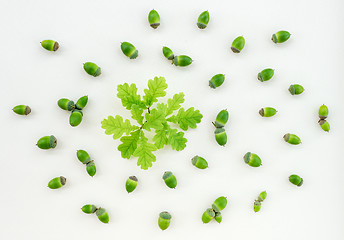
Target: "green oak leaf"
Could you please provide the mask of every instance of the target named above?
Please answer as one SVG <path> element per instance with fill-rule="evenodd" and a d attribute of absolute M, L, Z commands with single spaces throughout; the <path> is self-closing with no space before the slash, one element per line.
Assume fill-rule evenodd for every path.
<path fill-rule="evenodd" d="M 141 130 L 137 130 L 130 133 L 130 136 L 124 136 L 120 138 L 120 141 L 123 143 L 118 146 L 118 150 L 121 152 L 121 156 L 128 159 L 132 156 L 137 148 L 137 146 Z"/>
<path fill-rule="evenodd" d="M 136 120 L 140 125 L 143 125 L 143 121 L 144 117 L 142 116 L 143 112 L 143 109 L 138 106 L 139 105 L 133 104 L 131 108 L 132 119 Z"/>
<path fill-rule="evenodd" d="M 179 151 L 183 150 L 186 146 L 187 139 L 185 138 L 184 137 L 184 133 L 182 132 L 178 132 L 178 130 L 176 129 L 169 129 L 168 132 L 168 144 L 171 145 L 172 149 Z"/>
<path fill-rule="evenodd" d="M 154 80 L 149 80 L 148 83 L 148 89 L 144 89 L 145 95 L 144 97 L 143 95 L 143 99 L 147 107 L 153 106 L 152 105 L 153 103 L 158 101 L 157 98 L 160 97 L 164 97 L 166 94 L 165 88 L 166 90 L 168 86 L 164 77 L 155 77 Z"/>
<path fill-rule="evenodd" d="M 170 128 L 168 124 L 166 122 L 164 125 L 164 129 L 159 129 L 155 131 L 156 135 L 155 134 L 153 138 L 154 144 L 158 149 L 165 147 L 163 146 L 168 144 L 168 129 Z"/>
<path fill-rule="evenodd" d="M 178 123 L 178 124 L 182 130 L 183 129 L 184 131 L 188 130 L 189 126 L 191 128 L 195 128 L 197 127 L 196 124 L 201 122 L 201 120 L 203 116 L 200 112 L 199 110 L 195 110 L 193 106 L 185 111 L 184 108 L 180 108 L 177 114 L 178 115 L 173 115 L 169 118 L 166 120 L 174 123 Z"/>
<path fill-rule="evenodd" d="M 137 88 L 135 84 L 131 84 L 130 87 L 128 83 L 124 83 L 123 85 L 118 85 L 117 88 L 118 94 L 117 92 L 117 97 L 121 99 L 122 103 L 123 106 L 127 108 L 126 109 L 130 110 L 131 109 L 133 104 L 143 107 L 145 106 L 141 99 L 140 95 L 137 94 Z"/>
<path fill-rule="evenodd" d="M 178 110 L 181 106 L 181 104 L 185 101 L 184 96 L 185 96 L 184 93 L 180 92 L 180 93 L 174 95 L 173 98 L 168 99 L 167 103 L 168 103 L 167 113 L 166 114 L 167 116 L 173 113 L 173 111 Z"/>
<path fill-rule="evenodd" d="M 158 129 L 162 129 L 163 127 L 163 123 L 166 122 L 165 116 L 165 112 L 155 109 L 153 109 L 149 112 L 151 113 L 146 113 L 145 116 L 146 121 L 143 127 L 145 130 L 149 130 L 149 132 L 151 128 Z"/>
<path fill-rule="evenodd" d="M 142 133 L 141 136 L 138 142 L 138 146 L 134 152 L 133 155 L 136 157 L 138 157 L 137 165 L 141 167 L 142 169 L 146 170 L 150 167 L 152 167 L 152 163 L 156 161 L 156 157 L 152 152 L 157 150 L 157 148 L 154 144 L 148 143 L 148 140 Z"/>
<path fill-rule="evenodd" d="M 139 128 L 136 126 L 132 126 L 129 120 L 127 118 L 124 122 L 122 117 L 118 115 L 116 115 L 115 118 L 111 116 L 108 117 L 108 119 L 104 119 L 101 123 L 103 125 L 101 126 L 104 130 L 105 128 L 105 134 L 110 135 L 114 134 L 113 135 L 113 138 L 116 139 L 120 138 L 125 132 L 127 136 L 129 133 Z"/>

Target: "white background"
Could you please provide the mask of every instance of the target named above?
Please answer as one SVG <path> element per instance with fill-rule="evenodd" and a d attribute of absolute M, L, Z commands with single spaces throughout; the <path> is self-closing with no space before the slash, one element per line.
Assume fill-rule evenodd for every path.
<path fill-rule="evenodd" d="M 338 240 L 344 238 L 343 171 L 344 167 L 342 149 L 344 128 L 343 97 L 343 2 L 339 0 L 320 1 L 278 0 L 206 1 L 202 0 L 176 1 L 92 1 L 2 0 L 0 9 L 1 35 L 0 41 L 1 91 L 0 109 L 1 113 L 0 235 L 1 239 L 166 239 L 301 239 L 325 239 Z M 157 161 L 147 172 L 136 167 L 136 159 L 122 159 L 117 148 L 119 142 L 104 134 L 100 122 L 109 115 L 130 116 L 116 96 L 116 84 L 135 83 L 141 91 L 153 76 L 164 76 L 169 86 L 165 100 L 181 90 L 186 94 L 185 108 L 195 106 L 204 116 L 197 129 L 190 130 L 185 135 L 188 140 L 185 150 L 177 152 L 168 147 L 156 152 Z M 59 98 L 66 97 L 76 100 L 83 95 L 89 95 L 89 103 L 85 109 L 83 123 L 74 129 L 68 123 L 69 114 L 58 108 L 56 103 Z M 224 107 L 230 111 L 230 119 L 226 127 L 230 142 L 223 148 L 215 143 L 211 122 Z M 223 223 L 201 223 L 201 214 L 220 195 L 228 196 L 229 203 L 223 213 Z M 191 66 L 184 68 L 173 67 L 163 56 L 161 50 L 164 45 L 169 46 L 177 54 L 187 54 L 195 60 Z M 94 216 L 84 214 L 79 208 L 88 202 L 106 208 L 110 217 L 110 224 L 103 224 Z M 75 155 L 77 149 L 86 149 L 97 164 L 97 174 L 91 179 Z M 332 131 L 326 134 L 317 124 L 317 110 L 322 103 L 328 105 L 330 112 L 328 119 Z M 39 137 L 54 134 L 59 139 L 56 149 L 45 151 L 34 146 Z M 139 51 L 139 58 L 131 61 L 121 53 L 120 44 L 123 40 L 133 43 Z M 264 165 L 259 168 L 252 168 L 245 164 L 242 158 L 247 151 L 256 152 L 262 159 Z M 158 214 L 165 209 L 172 214 L 171 228 L 162 232 L 157 225 Z M 82 64 L 87 61 L 96 62 L 102 69 L 102 75 L 94 79 L 83 71 Z M 286 29 L 293 34 L 286 44 L 276 45 L 270 40 L 272 33 Z M 174 190 L 168 189 L 161 178 L 165 170 L 172 170 L 178 179 L 178 187 Z M 61 175 L 67 178 L 67 185 L 57 191 L 46 188 L 49 179 Z M 242 34 L 246 40 L 246 45 L 241 54 L 232 54 L 230 47 L 232 40 Z M 217 73 L 226 73 L 226 82 L 217 90 L 209 89 L 208 80 Z M 148 12 L 154 8 L 161 15 L 161 26 L 156 30 L 150 28 L 147 19 Z M 268 67 L 275 68 L 275 76 L 270 82 L 261 83 L 256 78 L 257 72 Z M 205 10 L 209 10 L 211 20 L 206 30 L 200 30 L 195 26 L 198 15 Z M 196 153 L 208 159 L 210 167 L 203 171 L 192 166 L 190 160 Z M 40 47 L 40 41 L 45 39 L 55 39 L 61 44 L 58 52 L 49 52 Z M 129 175 L 136 175 L 140 182 L 134 193 L 127 194 L 123 185 Z M 259 213 L 253 213 L 253 202 L 264 189 L 269 194 Z M 33 110 L 29 116 L 15 115 L 10 109 L 17 104 L 28 104 Z M 289 132 L 299 135 L 303 143 L 298 146 L 287 145 L 281 137 Z M 266 106 L 276 107 L 278 114 L 270 119 L 260 117 L 257 110 Z M 291 83 L 301 83 L 305 88 L 304 94 L 292 97 L 287 90 Z M 298 188 L 288 182 L 288 176 L 294 173 L 304 177 L 304 185 Z"/>

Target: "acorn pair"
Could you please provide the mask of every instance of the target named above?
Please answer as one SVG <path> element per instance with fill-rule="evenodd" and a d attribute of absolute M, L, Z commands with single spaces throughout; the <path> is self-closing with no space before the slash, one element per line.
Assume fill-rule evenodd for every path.
<path fill-rule="evenodd" d="M 172 61 L 172 65 L 173 64 L 176 66 L 184 67 L 190 65 L 192 63 L 192 59 L 188 56 L 184 55 L 175 56 L 172 50 L 169 48 L 165 46 L 162 49 L 163 54 L 167 59 Z"/>
<path fill-rule="evenodd" d="M 217 198 L 212 205 L 212 208 L 209 208 L 203 213 L 202 218 L 201 217 L 203 223 L 208 223 L 213 219 L 217 220 L 216 221 L 216 222 L 221 223 L 222 221 L 222 216 L 221 211 L 226 207 L 227 203 L 227 198 L 223 196 Z"/>
<path fill-rule="evenodd" d="M 330 126 L 326 119 L 328 116 L 329 110 L 328 112 L 328 107 L 326 105 L 322 105 L 322 107 L 321 105 L 318 112 L 319 114 L 319 120 L 318 122 L 321 127 L 324 131 L 329 132 L 330 128 Z"/>
<path fill-rule="evenodd" d="M 215 127 L 216 128 L 214 132 L 215 136 L 215 139 L 220 146 L 225 146 L 225 145 L 227 142 L 227 135 L 225 131 L 224 127 L 227 122 L 229 118 L 229 114 L 227 110 L 223 110 L 219 112 L 216 118 L 216 121 L 212 123 Z"/>
<path fill-rule="evenodd" d="M 78 160 L 84 164 L 86 164 L 86 170 L 89 175 L 93 177 L 96 173 L 96 167 L 93 160 L 92 161 L 88 153 L 84 150 L 78 150 L 77 152 L 77 156 Z"/>
<path fill-rule="evenodd" d="M 109 218 L 108 214 L 105 209 L 100 207 L 98 209 L 95 205 L 87 204 L 82 207 L 82 211 L 87 214 L 91 214 L 96 213 L 96 215 L 100 221 L 104 223 L 108 223 L 109 222 Z"/>
<path fill-rule="evenodd" d="M 254 212 L 256 212 L 260 211 L 261 207 L 261 203 L 266 199 L 267 195 L 266 191 L 264 191 L 260 193 L 257 200 L 254 201 Z"/>
<path fill-rule="evenodd" d="M 57 103 L 60 108 L 64 110 L 71 111 L 71 116 L 70 114 L 69 122 L 72 127 L 76 127 L 77 126 L 81 123 L 83 116 L 83 109 L 87 104 L 88 100 L 88 96 L 84 96 L 80 98 L 79 98 L 76 103 L 66 98 L 63 98 L 59 99 Z"/>

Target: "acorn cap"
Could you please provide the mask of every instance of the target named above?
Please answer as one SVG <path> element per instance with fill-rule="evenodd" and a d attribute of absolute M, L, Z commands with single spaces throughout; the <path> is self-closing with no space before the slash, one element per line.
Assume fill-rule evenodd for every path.
<path fill-rule="evenodd" d="M 138 182 L 138 180 L 136 176 L 130 176 L 129 179 L 134 180 L 132 181 Z"/>
<path fill-rule="evenodd" d="M 166 171 L 163 175 L 162 179 L 163 177 L 164 181 L 166 179 L 172 175 L 174 174 L 170 171 Z"/>
<path fill-rule="evenodd" d="M 171 214 L 166 211 L 162 212 L 159 214 L 159 218 L 160 217 L 164 219 L 168 219 L 167 220 L 172 218 Z"/>

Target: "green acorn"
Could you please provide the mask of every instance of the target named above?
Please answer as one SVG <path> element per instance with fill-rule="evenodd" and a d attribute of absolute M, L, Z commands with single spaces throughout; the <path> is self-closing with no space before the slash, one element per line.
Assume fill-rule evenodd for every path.
<path fill-rule="evenodd" d="M 227 110 L 221 110 L 218 114 L 216 118 L 216 119 L 215 123 L 213 123 L 216 128 L 220 128 L 224 127 L 227 122 L 229 118 L 229 114 Z"/>
<path fill-rule="evenodd" d="M 247 152 L 244 156 L 244 160 L 249 166 L 254 167 L 258 167 L 262 165 L 260 157 L 256 154 L 249 152 Z"/>
<path fill-rule="evenodd" d="M 49 181 L 48 186 L 51 189 L 57 189 L 65 185 L 66 181 L 66 178 L 62 176 L 54 178 L 53 179 Z"/>
<path fill-rule="evenodd" d="M 204 223 L 208 223 L 215 217 L 215 213 L 213 209 L 209 208 L 203 213 L 202 218 L 202 222 Z"/>
<path fill-rule="evenodd" d="M 86 164 L 86 170 L 88 174 L 92 177 L 96 174 L 96 167 L 94 163 L 94 161 L 92 161 Z"/>
<path fill-rule="evenodd" d="M 172 172 L 168 171 L 166 171 L 163 175 L 163 180 L 164 180 L 166 185 L 170 188 L 175 188 L 177 185 L 177 180 L 175 176 L 174 176 Z"/>
<path fill-rule="evenodd" d="M 217 74 L 213 76 L 209 82 L 209 86 L 214 89 L 222 85 L 225 79 L 225 75 L 223 74 Z"/>
<path fill-rule="evenodd" d="M 320 119 L 318 122 L 321 127 L 324 131 L 329 132 L 330 128 L 330 125 L 329 124 L 326 120 Z"/>
<path fill-rule="evenodd" d="M 50 136 L 45 136 L 39 139 L 36 145 L 41 149 L 46 149 L 55 148 L 57 144 L 57 139 L 52 135 Z"/>
<path fill-rule="evenodd" d="M 245 45 L 245 40 L 243 36 L 240 36 L 235 39 L 234 40 L 232 43 L 231 50 L 235 53 L 240 53 L 244 47 Z"/>
<path fill-rule="evenodd" d="M 299 187 L 303 184 L 303 179 L 297 175 L 290 175 L 289 180 L 291 183 Z"/>
<path fill-rule="evenodd" d="M 109 222 L 109 218 L 108 214 L 104 208 L 100 208 L 95 211 L 97 212 L 95 212 L 99 220 L 104 223 L 108 223 Z"/>
<path fill-rule="evenodd" d="M 289 39 L 291 34 L 287 31 L 278 31 L 278 32 L 272 35 L 272 41 L 275 43 L 282 43 L 288 40 Z"/>
<path fill-rule="evenodd" d="M 125 187 L 126 187 L 127 192 L 130 193 L 134 191 L 136 189 L 138 180 L 136 176 L 131 176 L 127 179 L 126 183 Z"/>
<path fill-rule="evenodd" d="M 153 9 L 153 10 L 150 11 L 148 16 L 148 20 L 151 27 L 155 29 L 160 25 L 160 17 L 157 11 Z"/>
<path fill-rule="evenodd" d="M 297 135 L 288 133 L 289 134 L 285 134 L 283 137 L 285 141 L 286 142 L 287 142 L 293 145 L 297 145 L 301 143 L 301 140 Z"/>
<path fill-rule="evenodd" d="M 82 96 L 84 97 L 80 97 L 77 101 L 75 105 L 75 107 L 80 110 L 81 110 L 87 105 L 88 101 L 88 96 Z"/>
<path fill-rule="evenodd" d="M 270 80 L 274 75 L 274 70 L 270 68 L 262 70 L 259 74 L 258 72 L 258 80 L 260 80 L 262 82 Z"/>
<path fill-rule="evenodd" d="M 203 158 L 197 155 L 193 157 L 192 160 L 192 164 L 196 167 L 200 169 L 205 169 L 209 166 L 208 165 L 207 161 Z"/>
<path fill-rule="evenodd" d="M 288 89 L 292 96 L 293 95 L 297 95 L 301 94 L 304 90 L 303 86 L 302 86 L 298 84 L 292 84 L 294 85 L 290 85 L 289 89 Z"/>
<path fill-rule="evenodd" d="M 209 12 L 207 11 L 205 11 L 201 13 L 198 18 L 197 24 L 198 28 L 203 29 L 204 29 L 208 26 L 207 25 L 209 22 L 210 17 L 209 16 Z"/>
<path fill-rule="evenodd" d="M 87 214 L 90 214 L 96 212 L 97 209 L 95 205 L 87 204 L 88 205 L 84 205 L 82 208 L 82 211 Z"/>
<path fill-rule="evenodd" d="M 165 46 L 162 48 L 163 55 L 169 60 L 173 60 L 174 59 L 174 55 L 172 50 L 169 48 Z"/>
<path fill-rule="evenodd" d="M 23 105 L 18 105 L 16 106 L 12 109 L 14 113 L 18 114 L 19 115 L 27 115 L 31 113 L 31 108 L 29 106 Z"/>
<path fill-rule="evenodd" d="M 259 110 L 259 114 L 263 117 L 269 117 L 274 116 L 277 112 L 277 110 L 271 107 L 264 107 L 266 108 L 262 108 Z"/>
<path fill-rule="evenodd" d="M 85 62 L 87 63 L 84 63 L 83 67 L 86 72 L 90 75 L 94 76 L 95 77 L 99 76 L 101 73 L 101 68 L 99 67 L 94 63 L 90 62 Z"/>
<path fill-rule="evenodd" d="M 221 211 L 226 207 L 227 203 L 227 198 L 223 196 L 219 197 L 214 201 L 214 203 L 212 204 L 212 208 L 215 212 L 219 212 Z"/>
<path fill-rule="evenodd" d="M 70 116 L 69 121 L 69 122 L 72 127 L 76 127 L 77 126 L 81 123 L 83 115 L 82 111 L 77 109 L 73 110 Z"/>
<path fill-rule="evenodd" d="M 267 193 L 268 192 L 264 191 L 260 193 L 258 197 L 258 201 L 262 202 L 266 199 L 267 195 Z"/>
<path fill-rule="evenodd" d="M 166 211 L 162 212 L 159 215 L 158 221 L 158 225 L 161 230 L 165 230 L 169 227 L 170 223 L 172 217 L 171 214 Z"/>
<path fill-rule="evenodd" d="M 329 111 L 327 106 L 325 105 L 321 105 L 319 109 L 319 118 L 322 120 L 326 119 L 328 116 Z"/>
<path fill-rule="evenodd" d="M 55 41 L 51 40 L 44 40 L 41 42 L 41 46 L 47 50 L 50 51 L 57 51 L 59 47 L 59 43 Z"/>
<path fill-rule="evenodd" d="M 90 162 L 91 160 L 89 154 L 84 150 L 78 150 L 77 153 L 77 157 L 81 163 L 82 162 L 84 164 L 86 164 Z"/>
<path fill-rule="evenodd" d="M 214 131 L 215 135 L 215 138 L 217 142 L 220 146 L 225 146 L 225 145 L 227 142 L 227 135 L 224 128 L 216 128 L 215 133 Z"/>
<path fill-rule="evenodd" d="M 215 218 L 216 222 L 221 223 L 222 221 L 222 216 L 221 212 L 215 212 Z"/>
<path fill-rule="evenodd" d="M 173 64 L 176 66 L 184 67 L 190 65 L 192 63 L 192 59 L 189 57 L 185 55 L 178 55 L 180 56 L 175 56 L 173 60 Z"/>
<path fill-rule="evenodd" d="M 64 110 L 71 111 L 75 109 L 75 105 L 73 101 L 70 100 L 65 98 L 60 98 L 62 99 L 59 99 L 57 103 L 60 108 Z"/>
<path fill-rule="evenodd" d="M 261 202 L 257 200 L 255 200 L 254 203 L 254 212 L 259 212 L 261 208 Z"/>
<path fill-rule="evenodd" d="M 127 42 L 122 42 L 121 45 L 121 49 L 124 54 L 125 55 L 131 59 L 133 59 L 137 58 L 138 54 L 138 50 L 136 50 L 136 49 L 131 43 Z"/>

